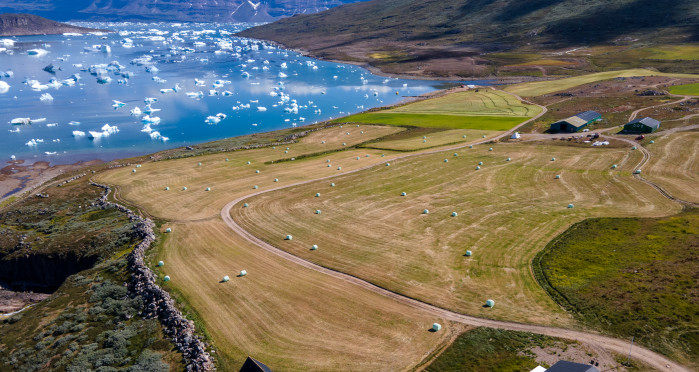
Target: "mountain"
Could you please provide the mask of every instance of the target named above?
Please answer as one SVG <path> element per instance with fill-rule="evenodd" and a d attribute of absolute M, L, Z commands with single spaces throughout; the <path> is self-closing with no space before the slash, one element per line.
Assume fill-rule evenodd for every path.
<path fill-rule="evenodd" d="M 59 34 L 71 32 L 78 33 L 82 33 L 94 31 L 106 31 L 88 28 L 78 27 L 63 23 L 53 21 L 39 16 L 28 14 L 18 14 L 6 13 L 0 15 L 0 36 L 40 35 L 43 34 Z"/>
<path fill-rule="evenodd" d="M 273 20 L 298 14 L 308 14 L 326 10 L 339 5 L 355 2 L 360 0 L 162 0 L 158 1 L 146 0 L 75 0 L 68 2 L 60 0 L 3 0 L 0 5 L 0 12 L 25 12 L 45 16 L 60 20 L 96 20 L 119 21 L 128 20 L 218 22 L 268 22 Z"/>
<path fill-rule="evenodd" d="M 312 15 L 295 16 L 243 31 L 240 36 L 272 40 L 292 48 L 305 50 L 318 57 L 370 64 L 389 72 L 404 72 L 409 70 L 416 74 L 430 75 L 424 71 L 436 60 L 443 61 L 441 70 L 436 67 L 431 73 L 435 75 L 449 74 L 462 68 L 464 77 L 493 74 L 493 66 L 504 65 L 485 56 L 504 51 L 535 54 L 543 50 L 552 51 L 568 48 L 588 47 L 600 45 L 624 45 L 692 43 L 699 41 L 699 9 L 695 0 L 496 0 L 374 0 L 369 2 L 350 4 Z M 514 57 L 515 61 L 528 61 Z"/>

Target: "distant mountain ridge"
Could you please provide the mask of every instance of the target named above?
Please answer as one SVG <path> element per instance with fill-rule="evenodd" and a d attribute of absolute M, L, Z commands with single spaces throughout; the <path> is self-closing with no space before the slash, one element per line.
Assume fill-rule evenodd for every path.
<path fill-rule="evenodd" d="M 60 0 L 4 0 L 0 5 L 0 12 L 26 12 L 64 21 L 71 20 L 97 20 L 116 21 L 129 20 L 195 22 L 269 22 L 284 17 L 300 14 L 310 14 L 329 9 L 339 5 L 355 2 L 361 0 L 162 0 L 158 1 L 146 0 L 73 0 L 69 2 Z"/>
<path fill-rule="evenodd" d="M 482 55 L 498 51 L 521 51 L 532 52 L 597 45 L 664 44 L 699 43 L 699 7 L 696 0 L 415 0 L 374 0 L 346 5 L 315 14 L 291 17 L 240 32 L 242 36 L 276 41 L 288 47 L 306 50 L 314 56 L 370 64 L 390 72 L 398 64 L 412 63 L 412 73 L 425 75 L 418 70 L 426 66 L 422 62 L 438 59 L 447 60 L 451 65 L 443 65 L 445 75 L 466 64 L 472 65 L 464 70 L 464 76 L 488 75 L 492 70 Z"/>
<path fill-rule="evenodd" d="M 59 34 L 72 32 L 75 33 L 83 33 L 95 31 L 107 31 L 75 26 L 50 20 L 39 16 L 28 14 L 20 14 L 6 13 L 0 15 L 0 36 L 13 36 L 30 35 L 53 34 Z"/>

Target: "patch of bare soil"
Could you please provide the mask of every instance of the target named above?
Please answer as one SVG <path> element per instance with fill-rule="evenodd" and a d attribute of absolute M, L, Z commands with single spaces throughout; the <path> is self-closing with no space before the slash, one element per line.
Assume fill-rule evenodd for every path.
<path fill-rule="evenodd" d="M 50 296 L 50 294 L 30 292 L 13 291 L 0 286 L 0 314 L 11 313 L 23 309 L 25 306 L 42 301 Z"/>
<path fill-rule="evenodd" d="M 534 354 L 538 364 L 545 366 L 550 366 L 561 360 L 571 361 L 577 363 L 593 365 L 600 371 L 615 371 L 624 372 L 629 370 L 617 361 L 614 355 L 600 348 L 589 345 L 585 345 L 578 343 L 559 343 L 553 346 L 542 348 L 538 346 L 528 351 Z"/>
<path fill-rule="evenodd" d="M 60 165 L 52 166 L 47 162 L 41 161 L 30 164 L 27 164 L 22 160 L 9 161 L 5 167 L 0 168 L 0 201 L 15 195 L 19 195 L 25 191 L 32 189 L 44 183 L 61 174 L 68 172 L 87 166 L 99 164 L 101 161 L 80 162 L 68 165 Z"/>

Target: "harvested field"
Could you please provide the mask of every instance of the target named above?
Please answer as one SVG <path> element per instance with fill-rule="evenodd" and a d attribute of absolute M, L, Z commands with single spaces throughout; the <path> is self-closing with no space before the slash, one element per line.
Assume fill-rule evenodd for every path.
<path fill-rule="evenodd" d="M 646 148 L 652 155 L 649 162 L 642 169 L 643 177 L 659 185 L 673 195 L 684 200 L 699 203 L 699 194 L 698 190 L 699 178 L 699 133 L 695 131 L 674 133 L 669 135 L 653 136 L 654 144 L 647 143 Z"/>
<path fill-rule="evenodd" d="M 234 207 L 231 214 L 240 225 L 265 241 L 291 253 L 325 266 L 360 277 L 381 286 L 436 305 L 479 316 L 543 324 L 569 325 L 569 318 L 538 286 L 529 271 L 530 260 L 552 238 L 577 221 L 594 216 L 661 216 L 677 212 L 680 208 L 646 185 L 633 179 L 630 172 L 641 159 L 641 154 L 627 149 L 584 149 L 561 146 L 500 145 L 488 152 L 488 145 L 480 145 L 471 150 L 463 149 L 456 158 L 450 153 L 439 153 L 391 163 L 390 167 L 379 167 L 334 179 L 335 188 L 327 180 L 263 194 L 247 199 L 248 208 Z M 494 299 L 498 305 L 491 309 L 482 307 L 486 297 Z M 291 242 L 282 239 L 287 233 L 295 236 Z M 314 243 L 320 247 L 316 252 L 308 249 Z M 612 172 L 610 164 L 618 164 L 619 168 Z M 465 257 L 466 250 L 473 251 L 473 256 Z M 479 161 L 483 162 L 482 169 L 475 170 Z M 450 217 L 451 212 L 457 212 L 459 217 Z M 566 208 L 571 202 L 576 208 Z"/>
<path fill-rule="evenodd" d="M 449 336 L 450 323 L 343 281 L 293 265 L 274 255 L 266 252 L 230 232 L 229 228 L 219 219 L 203 222 L 165 225 L 172 228 L 172 234 L 166 234 L 162 250 L 153 260 L 163 260 L 166 265 L 159 269 L 161 275 L 168 275 L 173 279 L 164 286 L 173 286 L 197 312 L 216 347 L 216 357 L 223 360 L 222 370 L 237 370 L 249 354 L 277 371 L 310 370 L 326 371 L 349 370 L 394 371 L 409 369 L 426 357 Z M 434 321 L 446 326 L 443 332 L 435 333 L 427 331 Z M 220 281 L 225 274 L 232 279 L 227 284 Z M 247 276 L 235 277 L 240 270 L 247 270 Z M 456 324 L 455 331 L 463 328 Z"/>
<path fill-rule="evenodd" d="M 380 161 L 380 151 L 368 149 L 362 150 L 338 151 L 387 134 L 399 133 L 404 128 L 372 126 L 345 126 L 321 130 L 313 133 L 296 144 L 230 153 L 226 153 L 183 159 L 146 163 L 133 174 L 131 167 L 118 168 L 98 175 L 97 179 L 104 183 L 119 185 L 120 198 L 138 205 L 156 217 L 173 220 L 194 220 L 216 216 L 224 205 L 233 198 L 251 191 L 255 184 L 260 188 L 289 184 L 313 176 L 339 174 L 338 165 L 344 170 L 354 169 Z M 271 164 L 267 162 L 326 152 L 321 159 L 331 159 L 331 167 L 297 160 L 292 163 L 284 162 Z"/>
<path fill-rule="evenodd" d="M 661 76 L 683 78 L 699 78 L 699 75 L 662 73 L 655 71 L 643 69 L 628 69 L 630 70 L 611 71 L 591 74 L 556 80 L 522 83 L 509 86 L 504 91 L 516 94 L 523 97 L 532 97 L 562 91 L 581 85 L 599 81 L 621 77 L 648 76 Z"/>
<path fill-rule="evenodd" d="M 413 151 L 451 144 L 470 142 L 476 140 L 481 140 L 498 136 L 502 131 L 477 130 L 463 129 L 456 129 L 454 130 L 443 130 L 435 132 L 422 134 L 418 132 L 409 137 L 401 135 L 406 132 L 399 133 L 393 136 L 388 136 L 374 142 L 363 145 L 361 147 L 399 151 Z"/>

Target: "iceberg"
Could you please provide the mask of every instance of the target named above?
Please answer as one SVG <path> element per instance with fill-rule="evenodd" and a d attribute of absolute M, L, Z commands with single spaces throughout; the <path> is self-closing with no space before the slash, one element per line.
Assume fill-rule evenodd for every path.
<path fill-rule="evenodd" d="M 142 112 L 141 112 L 140 108 L 136 107 L 130 111 L 131 115 L 134 116 L 140 116 Z"/>
<path fill-rule="evenodd" d="M 169 140 L 169 138 L 161 135 L 160 132 L 156 131 L 152 132 L 150 134 L 151 139 L 156 140 L 160 140 L 163 142 L 165 142 Z"/>
<path fill-rule="evenodd" d="M 0 45 L 7 47 L 13 47 L 14 45 L 14 40 L 10 39 L 0 39 Z"/>
<path fill-rule="evenodd" d="M 72 134 L 73 137 L 84 137 L 86 135 L 85 132 L 76 130 L 77 131 L 73 131 Z"/>
<path fill-rule="evenodd" d="M 147 124 L 151 124 L 155 125 L 159 124 L 161 120 L 159 117 L 155 116 L 152 117 L 148 115 L 145 115 L 142 119 L 142 123 Z"/>
<path fill-rule="evenodd" d="M 267 111 L 267 108 L 262 106 L 258 106 L 257 109 L 258 111 L 263 112 Z"/>
<path fill-rule="evenodd" d="M 126 105 L 125 103 L 120 101 L 114 100 L 113 99 L 113 104 L 112 106 L 115 110 L 122 107 Z"/>
<path fill-rule="evenodd" d="M 45 141 L 42 139 L 32 139 L 26 143 L 25 144 L 26 146 L 33 147 L 37 146 L 39 143 L 43 143 Z"/>
<path fill-rule="evenodd" d="M 0 94 L 3 94 L 8 92 L 10 87 L 11 86 L 7 83 L 3 81 L 0 81 Z"/>
<path fill-rule="evenodd" d="M 151 104 L 158 101 L 158 99 L 156 98 L 147 97 L 144 99 L 144 103 L 149 104 Z"/>
<path fill-rule="evenodd" d="M 202 91 L 198 91 L 200 92 L 188 92 L 184 93 L 190 98 L 193 98 L 198 99 L 203 98 L 204 95 Z"/>
<path fill-rule="evenodd" d="M 82 124 L 80 122 L 76 121 L 71 121 L 67 124 L 75 126 Z"/>
<path fill-rule="evenodd" d="M 31 49 L 27 51 L 27 54 L 33 56 L 42 56 L 48 53 L 46 50 L 38 48 L 39 49 Z"/>

